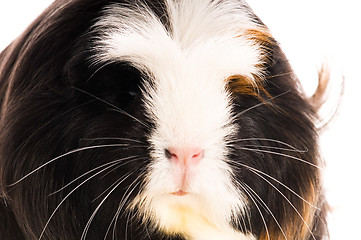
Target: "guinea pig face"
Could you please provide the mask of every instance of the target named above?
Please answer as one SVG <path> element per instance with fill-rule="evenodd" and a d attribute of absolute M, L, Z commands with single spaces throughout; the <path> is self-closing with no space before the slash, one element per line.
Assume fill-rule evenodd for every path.
<path fill-rule="evenodd" d="M 57 1 L 15 42 L 1 55 L 2 69 L 0 84 L 2 105 L 0 126 L 1 186 L 13 227 L 2 229 L 6 237 L 21 234 L 20 239 L 186 239 L 194 240 L 213 239 L 218 240 L 321 239 L 324 234 L 324 207 L 317 146 L 317 134 L 313 122 L 316 118 L 315 108 L 299 89 L 298 83 L 284 55 L 266 27 L 243 1 L 168 0 L 164 1 L 72 1 L 65 3 Z"/>
<path fill-rule="evenodd" d="M 234 173 L 228 163 L 229 147 L 238 129 L 232 110 L 232 97 L 228 85 L 229 76 L 238 75 L 249 79 L 249 84 L 256 88 L 255 76 L 261 75 L 263 69 L 259 67 L 265 59 L 259 42 L 251 34 L 251 30 L 267 31 L 251 21 L 244 7 L 232 2 L 220 2 L 182 1 L 178 3 L 168 1 L 169 25 L 168 30 L 154 13 L 146 9 L 139 10 L 116 5 L 105 11 L 104 16 L 95 26 L 101 30 L 101 40 L 95 42 L 94 49 L 100 49 L 94 57 L 103 56 L 99 61 L 109 62 L 114 61 L 127 62 L 139 69 L 147 75 L 147 79 L 142 81 L 142 103 L 145 109 L 145 116 L 154 126 L 148 136 L 151 160 L 144 181 L 144 187 L 131 204 L 140 206 L 140 210 L 145 217 L 158 224 L 161 229 L 170 233 L 203 234 L 198 232 L 198 228 L 215 229 L 211 231 L 225 231 L 236 238 L 237 234 L 231 227 L 229 223 L 234 216 L 240 214 L 246 206 L 246 201 L 234 180 Z M 114 18 L 126 14 L 124 18 Z"/>

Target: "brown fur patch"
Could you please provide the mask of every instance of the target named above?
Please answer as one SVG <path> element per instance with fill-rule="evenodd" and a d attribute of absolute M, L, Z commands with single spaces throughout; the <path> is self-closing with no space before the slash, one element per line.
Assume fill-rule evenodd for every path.
<path fill-rule="evenodd" d="M 324 103 L 327 90 L 329 84 L 330 76 L 330 72 L 327 66 L 325 65 L 323 65 L 320 70 L 318 76 L 318 85 L 316 90 L 314 94 L 311 96 L 310 101 L 310 102 L 316 110 L 320 109 L 320 108 Z"/>
<path fill-rule="evenodd" d="M 262 46 L 266 46 L 273 42 L 273 38 L 271 34 L 267 28 L 265 28 L 259 27 L 261 28 L 253 29 L 249 29 L 244 32 L 246 33 L 244 33 L 247 38 L 254 41 Z"/>
<path fill-rule="evenodd" d="M 234 93 L 250 96 L 257 98 L 261 101 L 266 102 L 265 97 L 270 98 L 271 98 L 271 96 L 267 91 L 264 86 L 264 81 L 256 78 L 251 78 L 246 76 L 240 75 L 232 75 L 225 80 L 228 84 L 230 90 Z"/>
<path fill-rule="evenodd" d="M 262 69 L 264 65 L 268 63 L 270 61 L 269 56 L 269 52 L 272 48 L 271 45 L 275 43 L 275 41 L 268 29 L 260 27 L 261 28 L 253 29 L 249 29 L 245 31 L 244 36 L 248 39 L 252 41 L 261 49 L 262 49 L 262 61 L 257 67 L 260 69 Z"/>
<path fill-rule="evenodd" d="M 274 222 L 266 227 L 269 229 L 263 231 L 260 235 L 259 240 L 275 240 L 294 239 L 301 240 L 318 239 L 313 235 L 315 214 L 318 209 L 317 207 L 318 199 L 315 197 L 318 196 L 317 189 L 317 183 L 310 181 L 307 185 L 307 192 L 301 194 L 302 198 L 304 199 L 301 204 L 294 206 L 295 209 L 292 209 L 292 214 L 290 214 L 283 216 L 284 221 L 279 223 L 279 226 Z M 284 206 L 285 209 L 291 206 Z M 281 231 L 280 226 L 282 229 Z"/>
<path fill-rule="evenodd" d="M 264 86 L 265 82 L 261 75 L 265 65 L 270 61 L 268 51 L 269 47 L 274 41 L 272 37 L 267 28 L 260 27 L 255 29 L 249 29 L 237 37 L 245 37 L 255 43 L 255 45 L 261 49 L 261 59 L 260 63 L 256 66 L 260 71 L 260 76 L 252 76 L 234 75 L 227 78 L 226 81 L 228 83 L 229 87 L 232 92 L 244 95 L 252 96 L 257 98 L 262 101 L 265 101 L 264 97 L 272 98 L 266 90 Z"/>

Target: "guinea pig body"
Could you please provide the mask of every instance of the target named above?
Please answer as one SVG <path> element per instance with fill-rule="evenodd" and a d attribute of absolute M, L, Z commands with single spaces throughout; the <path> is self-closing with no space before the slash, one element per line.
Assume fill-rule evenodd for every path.
<path fill-rule="evenodd" d="M 192 240 L 321 239 L 326 236 L 325 209 L 320 173 L 321 163 L 317 146 L 316 109 L 300 90 L 299 84 L 284 55 L 266 27 L 254 14 L 245 2 L 237 0 L 220 0 L 94 1 L 77 0 L 73 1 L 56 1 L 17 39 L 0 56 L 0 181 L 2 202 L 0 206 L 0 239 L 188 239 Z"/>

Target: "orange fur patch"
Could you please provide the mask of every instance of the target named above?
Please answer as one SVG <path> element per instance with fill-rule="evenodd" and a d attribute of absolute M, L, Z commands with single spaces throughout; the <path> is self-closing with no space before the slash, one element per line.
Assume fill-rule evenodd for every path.
<path fill-rule="evenodd" d="M 246 33 L 244 33 L 247 38 L 254 41 L 262 46 L 267 46 L 273 42 L 274 41 L 272 36 L 268 30 L 267 28 L 263 28 L 261 27 L 257 29 L 249 29 L 244 32 Z"/>
<path fill-rule="evenodd" d="M 302 194 L 304 200 L 300 206 L 295 206 L 298 212 L 298 214 L 295 209 L 293 215 L 284 216 L 286 221 L 280 223 L 279 227 L 275 222 L 267 226 L 268 233 L 265 229 L 260 235 L 259 240 L 282 240 L 287 239 L 308 240 L 312 235 L 313 226 L 314 222 L 314 217 L 316 210 L 317 210 L 315 206 L 318 201 L 315 196 L 317 195 L 316 190 L 315 182 L 310 182 L 307 184 L 309 187 L 307 192 Z M 281 225 L 282 231 L 280 228 Z"/>
<path fill-rule="evenodd" d="M 234 93 L 251 96 L 255 97 L 262 101 L 265 101 L 264 97 L 272 98 L 266 90 L 264 86 L 265 83 L 261 76 L 252 76 L 252 77 L 240 75 L 234 75 L 227 78 L 226 81 L 231 91 Z M 237 37 L 245 37 L 254 43 L 258 47 L 261 49 L 261 59 L 260 63 L 256 66 L 260 71 L 258 72 L 262 73 L 264 66 L 269 62 L 268 55 L 269 57 L 268 51 L 269 47 L 274 40 L 273 39 L 267 28 L 259 27 L 260 28 L 250 29 L 247 30 Z"/>
<path fill-rule="evenodd" d="M 261 101 L 265 101 L 264 96 L 271 98 L 271 96 L 264 87 L 264 83 L 262 80 L 256 79 L 252 79 L 248 77 L 240 75 L 235 75 L 228 77 L 226 80 L 231 91 L 231 92 L 244 95 L 251 96 L 257 98 Z"/>
<path fill-rule="evenodd" d="M 249 29 L 245 31 L 244 36 L 248 39 L 255 43 L 262 51 L 262 61 L 257 67 L 262 69 L 263 65 L 264 65 L 270 61 L 268 52 L 271 48 L 271 46 L 275 41 L 271 34 L 267 28 L 260 28 L 262 27 L 255 29 Z"/>

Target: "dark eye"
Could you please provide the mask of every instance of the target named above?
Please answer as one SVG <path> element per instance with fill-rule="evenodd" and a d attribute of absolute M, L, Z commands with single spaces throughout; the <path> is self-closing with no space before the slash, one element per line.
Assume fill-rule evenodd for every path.
<path fill-rule="evenodd" d="M 95 69 L 88 79 L 86 79 L 81 88 L 85 91 L 95 96 L 100 99 L 118 107 L 123 108 L 127 106 L 133 101 L 139 98 L 140 90 L 140 86 L 142 79 L 142 75 L 139 70 L 138 70 L 129 64 L 125 63 L 110 63 L 112 64 L 105 65 Z"/>

